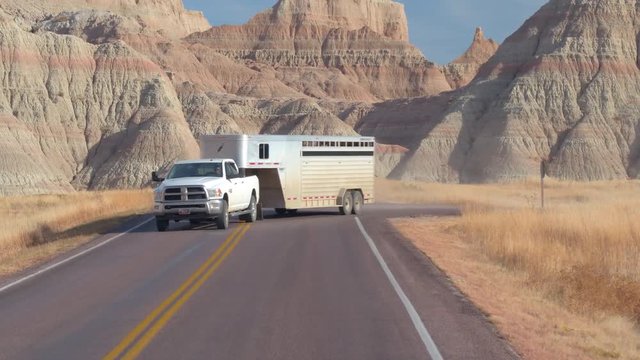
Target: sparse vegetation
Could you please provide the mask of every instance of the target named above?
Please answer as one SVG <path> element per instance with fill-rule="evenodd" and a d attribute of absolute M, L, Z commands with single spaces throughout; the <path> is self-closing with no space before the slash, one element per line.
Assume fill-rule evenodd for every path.
<path fill-rule="evenodd" d="M 486 211 L 471 211 L 464 214 L 461 224 L 469 241 L 475 242 L 485 255 L 507 269 L 526 273 L 530 284 L 546 292 L 549 297 L 576 311 L 586 314 L 601 313 L 624 316 L 640 323 L 640 225 L 637 220 L 640 216 L 640 202 L 629 199 L 617 205 L 584 203 L 552 209 L 543 212 L 531 209 Z"/>
<path fill-rule="evenodd" d="M 452 185 L 396 182 L 380 180 L 377 193 L 379 199 L 398 202 L 455 204 L 463 208 L 462 218 L 448 220 L 444 232 L 454 236 L 450 246 L 466 246 L 477 255 L 475 259 L 497 265 L 499 269 L 519 279 L 519 285 L 528 290 L 572 313 L 596 322 L 609 318 L 625 319 L 632 324 L 629 331 L 637 338 L 640 321 L 640 182 L 565 183 L 554 181 L 548 182 L 546 209 L 540 210 L 539 184 L 535 181 L 505 185 Z M 615 346 L 610 349 L 593 348 L 586 340 L 585 353 L 594 358 L 637 358 L 640 354 L 640 348 L 631 346 L 622 350 Z M 406 228 L 417 226 L 420 220 L 404 220 L 397 223 L 408 235 L 416 238 L 424 236 Z M 592 338 L 581 334 L 584 339 Z"/>
<path fill-rule="evenodd" d="M 128 191 L 84 192 L 68 194 L 33 196 L 21 196 L 0 198 L 0 269 L 0 275 L 12 273 L 21 270 L 79 245 L 113 226 L 120 220 L 131 215 L 148 212 L 152 205 L 152 194 L 145 190 L 130 190 Z"/>

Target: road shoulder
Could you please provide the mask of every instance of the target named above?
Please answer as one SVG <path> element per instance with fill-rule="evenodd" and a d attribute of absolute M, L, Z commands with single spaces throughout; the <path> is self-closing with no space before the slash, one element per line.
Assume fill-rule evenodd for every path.
<path fill-rule="evenodd" d="M 457 228 L 457 218 L 421 218 L 413 219 L 404 218 L 391 220 L 392 225 L 442 271 L 460 291 L 482 310 L 523 357 L 529 359 L 570 358 L 591 358 L 595 359 L 618 358 L 622 355 L 611 348 L 629 348 L 640 341 L 624 319 L 605 319 L 598 323 L 567 311 L 526 286 L 527 279 L 523 276 L 509 272 L 485 258 L 464 237 Z"/>
<path fill-rule="evenodd" d="M 42 245 L 24 255 L 19 261 L 19 266 L 14 271 L 0 275 L 0 293 L 42 274 L 47 272 L 87 254 L 117 239 L 128 232 L 134 231 L 143 225 L 148 224 L 151 219 L 148 215 L 135 215 L 105 220 L 72 236 L 48 244 Z"/>
<path fill-rule="evenodd" d="M 517 359 L 519 356 L 496 328 L 474 304 L 462 293 L 455 286 L 439 268 L 390 223 L 388 213 L 376 214 L 372 212 L 361 217 L 364 226 L 373 239 L 391 270 L 406 293 L 445 359 L 457 358 L 472 359 Z M 394 211 L 400 216 L 404 213 L 424 213 L 437 219 L 458 214 L 450 209 L 422 207 L 415 211 L 403 209 Z"/>

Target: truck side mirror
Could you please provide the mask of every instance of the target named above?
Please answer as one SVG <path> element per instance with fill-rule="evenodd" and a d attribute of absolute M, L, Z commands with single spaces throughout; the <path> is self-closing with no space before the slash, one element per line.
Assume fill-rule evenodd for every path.
<path fill-rule="evenodd" d="M 163 182 L 165 179 L 158 176 L 157 172 L 155 171 L 153 171 L 152 174 L 152 181 L 155 182 Z"/>

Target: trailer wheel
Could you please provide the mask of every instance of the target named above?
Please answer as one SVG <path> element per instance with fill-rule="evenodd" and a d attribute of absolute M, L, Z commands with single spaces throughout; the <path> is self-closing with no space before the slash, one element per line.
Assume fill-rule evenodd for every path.
<path fill-rule="evenodd" d="M 225 199 L 222 203 L 222 207 L 220 215 L 216 218 L 216 224 L 218 229 L 223 230 L 227 229 L 229 226 L 229 219 L 228 204 L 226 200 Z"/>
<path fill-rule="evenodd" d="M 248 210 L 252 211 L 248 214 L 246 214 L 241 216 L 241 220 L 246 221 L 250 223 L 252 223 L 256 222 L 258 218 L 258 214 L 256 200 L 255 195 L 252 195 L 250 204 Z"/>
<path fill-rule="evenodd" d="M 357 191 L 353 192 L 353 207 L 352 212 L 354 215 L 358 215 L 361 213 L 363 205 L 364 205 L 364 201 L 362 193 L 360 191 Z"/>
<path fill-rule="evenodd" d="M 169 225 L 169 221 L 167 220 L 163 220 L 156 218 L 156 226 L 158 231 L 160 232 L 164 232 L 168 229 Z"/>
<path fill-rule="evenodd" d="M 340 214 L 343 215 L 349 215 L 352 213 L 353 209 L 353 196 L 351 191 L 347 191 L 344 195 L 344 197 L 342 203 L 343 204 L 340 208 Z"/>

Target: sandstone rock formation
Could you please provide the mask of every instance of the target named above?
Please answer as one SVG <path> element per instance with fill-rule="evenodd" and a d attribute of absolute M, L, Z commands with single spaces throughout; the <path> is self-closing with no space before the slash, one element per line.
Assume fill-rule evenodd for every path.
<path fill-rule="evenodd" d="M 403 160 L 409 151 L 409 149 L 396 145 L 391 145 L 377 144 L 375 149 L 376 159 L 375 176 L 381 178 L 386 178 L 392 174 L 392 173 L 399 165 Z"/>
<path fill-rule="evenodd" d="M 37 22 L 34 28 L 38 33 L 49 32 L 74 35 L 94 44 L 101 44 L 119 40 L 125 42 L 147 56 L 154 62 L 162 67 L 173 83 L 183 106 L 183 111 L 196 137 L 204 133 L 273 132 L 273 116 L 279 116 L 280 129 L 296 128 L 300 129 L 299 119 L 283 115 L 280 105 L 283 99 L 289 99 L 295 102 L 312 102 L 307 95 L 297 91 L 278 79 L 279 75 L 273 68 L 256 63 L 251 65 L 237 62 L 205 46 L 167 38 L 156 31 L 149 31 L 130 19 L 108 12 L 93 10 L 82 10 L 78 11 L 68 11 L 46 20 Z M 313 134 L 337 134 L 354 133 L 353 129 L 345 125 L 330 111 L 318 111 L 318 106 L 306 106 L 301 109 L 309 111 L 307 118 L 313 118 L 317 125 L 302 127 Z M 230 115 L 224 113 L 221 108 L 227 98 L 234 98 L 237 104 L 240 97 L 249 97 L 242 103 L 249 104 L 246 109 Z M 242 114 L 255 112 L 255 108 L 251 108 L 257 99 L 266 99 L 260 103 L 264 112 L 257 113 L 258 120 L 253 121 Z M 302 76 L 293 69 L 281 76 Z M 315 85 L 306 77 L 307 89 L 311 89 Z M 333 101 L 328 99 L 322 103 L 329 104 Z M 298 123 L 284 125 L 287 121 Z M 225 96 L 232 93 L 239 96 Z M 318 97 L 326 96 L 318 93 Z"/>
<path fill-rule="evenodd" d="M 499 46 L 494 40 L 485 38 L 482 28 L 477 28 L 471 46 L 465 52 L 465 53 L 451 63 L 444 67 L 444 71 L 448 81 L 452 88 L 460 88 L 469 84 L 478 73 L 480 67 L 486 63 L 496 52 Z"/>
<path fill-rule="evenodd" d="M 99 188 L 115 186 L 139 186 L 148 182 L 148 171 L 175 159 L 198 155 L 197 145 L 182 114 L 180 103 L 172 86 L 159 67 L 121 42 L 117 42 L 98 46 L 89 44 L 78 38 L 47 33 L 40 35 L 24 31 L 8 16 L 0 15 L 0 76 L 2 83 L 0 90 L 0 162 L 2 169 L 0 193 L 38 193 L 71 188 L 72 181 L 77 188 Z"/>
<path fill-rule="evenodd" d="M 367 101 L 413 96 L 432 95 L 451 89 L 442 72 L 439 68 L 425 59 L 421 52 L 408 42 L 408 27 L 403 5 L 390 0 L 280 0 L 273 8 L 257 15 L 245 25 L 214 27 L 206 31 L 190 35 L 186 40 L 193 44 L 200 44 L 239 62 L 272 72 L 278 80 L 299 92 L 312 97 Z M 250 92 L 245 92 L 245 96 L 255 96 Z"/>
<path fill-rule="evenodd" d="M 63 191 L 74 189 L 138 186 L 148 183 L 148 173 L 177 159 L 198 156 L 197 138 L 202 134 L 241 133 L 372 135 L 387 146 L 379 146 L 379 176 L 453 182 L 509 181 L 538 175 L 540 159 L 549 158 L 552 177 L 582 180 L 640 177 L 639 109 L 640 103 L 639 18 L 634 3 L 616 0 L 551 0 L 498 48 L 478 30 L 468 51 L 445 68 L 434 65 L 409 43 L 403 6 L 390 0 L 282 0 L 244 25 L 208 28 L 201 15 L 184 10 L 181 0 L 65 0 L 57 2 L 0 0 L 0 165 L 0 194 Z"/>
<path fill-rule="evenodd" d="M 640 74 L 638 57 L 640 18 L 635 2 L 612 0 L 590 1 L 568 0 L 552 0 L 543 7 L 506 41 L 482 69 L 472 84 L 455 95 L 447 110 L 416 138 L 423 138 L 396 172 L 399 177 L 453 182 L 507 181 L 539 175 L 539 162 L 546 157 L 550 160 L 550 175 L 561 179 L 590 180 L 637 178 L 640 164 L 640 141 L 638 135 L 640 128 Z M 426 100 L 425 110 L 432 105 L 430 100 Z"/>
<path fill-rule="evenodd" d="M 182 0 L 57 0 L 53 1 L 35 0 L 1 0 L 0 8 L 9 14 L 17 18 L 32 21 L 42 20 L 56 15 L 64 11 L 95 10 L 108 11 L 116 15 L 135 20 L 140 26 L 154 30 L 160 30 L 165 36 L 173 38 L 180 38 L 197 31 L 204 31 L 210 26 L 201 12 L 189 11 L 185 9 Z"/>

